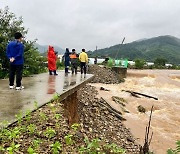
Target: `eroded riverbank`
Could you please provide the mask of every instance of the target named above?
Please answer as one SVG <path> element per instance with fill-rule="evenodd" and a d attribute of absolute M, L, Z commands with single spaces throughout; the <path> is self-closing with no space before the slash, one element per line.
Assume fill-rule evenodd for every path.
<path fill-rule="evenodd" d="M 126 127 L 130 128 L 132 133 L 137 139 L 140 144 L 143 144 L 144 140 L 145 128 L 148 122 L 151 106 L 154 105 L 154 108 L 151 128 L 154 133 L 153 138 L 151 144 L 151 149 L 156 153 L 160 154 L 164 154 L 169 147 L 173 148 L 176 146 L 175 143 L 176 140 L 180 139 L 180 132 L 179 128 L 180 122 L 179 114 L 180 108 L 180 71 L 172 70 L 141 70 L 143 71 L 135 70 L 128 70 L 128 76 L 125 82 L 120 84 L 109 84 L 111 85 L 97 83 L 92 85 L 96 87 L 99 93 L 98 97 L 102 97 L 106 99 L 114 108 L 121 110 L 119 105 L 112 101 L 111 97 L 116 96 L 121 97 L 127 100 L 128 104 L 126 104 L 126 109 L 131 113 L 124 113 L 124 117 L 128 120 L 123 123 L 127 126 Z M 145 97 L 137 98 L 132 96 L 126 92 L 122 92 L 122 90 L 130 90 L 139 92 L 147 94 L 158 98 L 158 100 L 150 99 Z M 137 112 L 137 106 L 141 105 L 145 107 L 147 112 L 144 114 Z M 101 91 L 99 90 L 102 86 L 111 91 Z"/>

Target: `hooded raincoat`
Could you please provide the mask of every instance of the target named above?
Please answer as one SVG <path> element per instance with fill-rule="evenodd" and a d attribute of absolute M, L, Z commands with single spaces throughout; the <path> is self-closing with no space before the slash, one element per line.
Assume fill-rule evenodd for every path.
<path fill-rule="evenodd" d="M 48 68 L 51 72 L 52 71 L 56 70 L 56 57 L 54 49 L 52 46 L 49 46 L 48 53 Z"/>

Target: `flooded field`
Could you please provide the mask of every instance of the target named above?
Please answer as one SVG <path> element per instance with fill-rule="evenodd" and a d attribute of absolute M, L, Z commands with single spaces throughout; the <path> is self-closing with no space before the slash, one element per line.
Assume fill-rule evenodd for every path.
<path fill-rule="evenodd" d="M 112 101 L 111 97 L 116 96 L 124 98 L 128 102 L 126 105 L 126 109 L 131 113 L 124 113 L 123 116 L 128 120 L 123 123 L 128 127 L 131 131 L 139 143 L 142 144 L 144 143 L 145 129 L 148 123 L 151 106 L 154 105 L 154 112 L 153 110 L 151 129 L 153 132 L 153 138 L 150 146 L 153 151 L 158 154 L 162 154 L 166 153 L 167 149 L 176 147 L 175 142 L 180 139 L 180 114 L 179 116 L 180 110 L 180 71 L 176 70 L 128 70 L 128 75 L 125 82 L 117 85 L 97 84 L 92 85 L 96 86 L 99 92 L 99 97 L 105 98 L 115 109 L 121 110 L 119 105 Z M 141 98 L 132 97 L 130 93 L 124 92 L 121 90 L 131 90 L 137 92 L 143 93 L 152 96 L 159 98 L 157 100 L 141 96 Z M 139 113 L 137 109 L 138 105 L 141 105 L 146 108 L 146 113 Z M 111 91 L 101 91 L 98 89 L 102 86 L 110 90 Z"/>

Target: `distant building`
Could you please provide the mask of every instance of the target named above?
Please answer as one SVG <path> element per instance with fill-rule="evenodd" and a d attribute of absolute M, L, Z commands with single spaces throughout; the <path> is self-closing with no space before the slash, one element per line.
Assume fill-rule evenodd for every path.
<path fill-rule="evenodd" d="M 172 67 L 174 65 L 170 64 L 165 64 L 166 67 Z"/>
<path fill-rule="evenodd" d="M 147 66 L 151 66 L 155 64 L 152 62 L 146 62 Z"/>
<path fill-rule="evenodd" d="M 128 61 L 128 64 L 133 65 L 135 65 L 135 62 L 133 61 Z"/>

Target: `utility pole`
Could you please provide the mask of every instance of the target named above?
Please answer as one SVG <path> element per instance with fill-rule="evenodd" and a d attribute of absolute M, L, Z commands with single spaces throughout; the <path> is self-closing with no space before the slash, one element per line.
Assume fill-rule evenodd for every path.
<path fill-rule="evenodd" d="M 121 44 L 119 45 L 122 46 L 120 45 L 124 45 L 123 44 L 125 40 L 125 37 L 124 37 Z M 115 57 L 115 59 L 116 59 L 119 51 L 118 50 Z M 120 48 L 119 46 L 119 50 L 120 50 Z"/>

